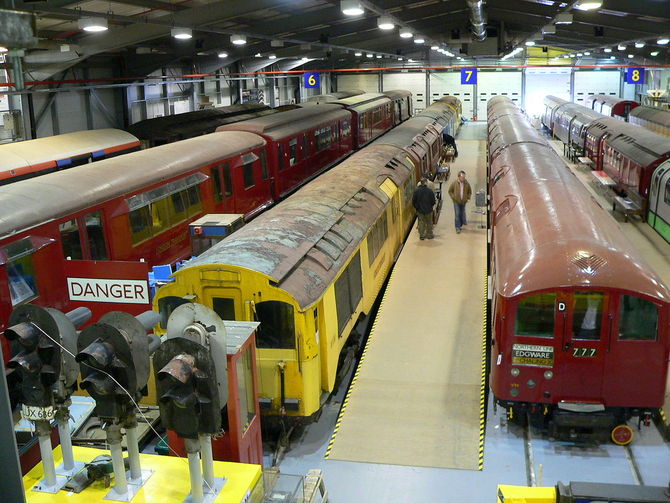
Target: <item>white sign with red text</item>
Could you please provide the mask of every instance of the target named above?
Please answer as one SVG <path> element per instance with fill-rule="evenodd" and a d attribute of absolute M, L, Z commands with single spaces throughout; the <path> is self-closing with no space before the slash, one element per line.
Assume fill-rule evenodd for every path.
<path fill-rule="evenodd" d="M 69 299 L 73 301 L 119 303 L 138 304 L 150 304 L 148 282 L 144 280 L 112 279 L 73 278 L 67 278 Z"/>

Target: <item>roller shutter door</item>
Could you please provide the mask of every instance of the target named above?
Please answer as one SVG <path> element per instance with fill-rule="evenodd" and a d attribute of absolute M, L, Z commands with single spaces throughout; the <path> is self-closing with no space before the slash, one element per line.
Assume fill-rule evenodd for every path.
<path fill-rule="evenodd" d="M 376 73 L 367 73 L 363 74 L 353 74 L 337 75 L 337 90 L 342 91 L 352 89 L 361 89 L 366 92 L 375 93 L 379 92 L 379 75 Z"/>
<path fill-rule="evenodd" d="M 570 101 L 570 68 L 557 67 L 559 68 L 529 68 L 525 70 L 526 84 L 525 88 L 524 107 L 527 113 L 531 117 L 539 117 L 542 113 L 544 109 L 544 98 L 548 95 L 553 95 Z"/>
<path fill-rule="evenodd" d="M 383 91 L 399 89 L 411 91 L 413 100 L 413 108 L 416 113 L 426 108 L 426 76 L 424 72 L 409 72 L 405 73 L 389 73 L 383 75 Z"/>
<path fill-rule="evenodd" d="M 489 99 L 495 96 L 507 96 L 517 105 L 521 106 L 522 90 L 522 73 L 519 71 L 480 71 L 478 74 L 477 88 L 478 96 L 477 110 L 479 119 L 483 119 L 486 112 L 486 105 Z"/>
<path fill-rule="evenodd" d="M 620 71 L 576 71 L 574 77 L 574 101 L 579 104 L 583 104 L 584 99 L 590 95 L 602 94 L 612 96 L 619 96 Z"/>
<path fill-rule="evenodd" d="M 460 71 L 456 72 L 439 72 L 431 73 L 430 80 L 431 103 L 435 100 L 447 95 L 455 96 L 462 101 L 463 116 L 471 121 L 474 116 L 473 98 L 474 89 L 474 85 L 461 85 Z"/>

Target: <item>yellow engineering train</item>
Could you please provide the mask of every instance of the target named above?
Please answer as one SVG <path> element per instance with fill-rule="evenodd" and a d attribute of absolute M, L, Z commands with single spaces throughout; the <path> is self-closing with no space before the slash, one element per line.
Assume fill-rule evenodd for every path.
<path fill-rule="evenodd" d="M 243 321 L 260 321 L 257 339 L 261 405 L 265 412 L 309 417 L 319 411 L 322 399 L 333 390 L 340 354 L 350 333 L 361 316 L 369 312 L 415 217 L 411 201 L 419 175 L 435 170 L 442 147 L 441 133 L 446 127 L 453 133 L 460 121 L 459 102 L 448 97 L 431 106 L 307 185 L 286 200 L 260 216 L 174 274 L 174 282 L 159 288 L 153 307 L 160 311 L 164 322 L 175 307 L 185 302 L 198 302 L 210 307 L 223 319 Z"/>

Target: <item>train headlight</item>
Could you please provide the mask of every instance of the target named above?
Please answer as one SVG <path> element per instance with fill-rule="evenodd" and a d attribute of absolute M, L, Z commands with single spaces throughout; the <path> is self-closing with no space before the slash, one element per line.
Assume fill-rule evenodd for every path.
<path fill-rule="evenodd" d="M 510 391 L 511 396 L 515 397 L 519 395 L 519 389 L 517 388 L 512 388 Z"/>
<path fill-rule="evenodd" d="M 553 371 L 549 370 L 548 370 L 544 372 L 544 375 L 545 379 L 552 379 L 554 374 L 553 375 Z"/>
<path fill-rule="evenodd" d="M 514 378 L 515 377 L 519 376 L 520 372 L 520 369 L 516 368 L 512 368 L 511 370 L 511 374 Z"/>
<path fill-rule="evenodd" d="M 533 388 L 537 385 L 536 384 L 535 380 L 531 379 L 530 378 L 527 382 L 527 386 L 531 388 Z"/>

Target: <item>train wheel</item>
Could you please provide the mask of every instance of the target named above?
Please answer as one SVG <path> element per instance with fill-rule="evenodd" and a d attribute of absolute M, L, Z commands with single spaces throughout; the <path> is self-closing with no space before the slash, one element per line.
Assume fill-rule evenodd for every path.
<path fill-rule="evenodd" d="M 621 424 L 613 428 L 611 434 L 611 438 L 614 443 L 618 445 L 624 446 L 630 444 L 634 438 L 634 434 L 632 429 L 629 426 Z"/>

